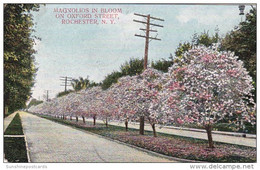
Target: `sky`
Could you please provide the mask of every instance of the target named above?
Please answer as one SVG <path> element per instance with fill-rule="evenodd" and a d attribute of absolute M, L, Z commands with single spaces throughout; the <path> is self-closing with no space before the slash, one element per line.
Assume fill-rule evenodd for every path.
<path fill-rule="evenodd" d="M 150 5 L 132 4 L 47 4 L 41 6 L 39 12 L 33 12 L 35 35 L 42 40 L 36 40 L 36 45 L 33 47 L 38 51 L 35 55 L 36 63 L 38 70 L 32 97 L 41 100 L 48 89 L 50 98 L 56 97 L 58 92 L 64 91 L 64 86 L 60 86 L 61 84 L 60 76 L 67 76 L 75 78 L 81 77 L 85 78 L 88 76 L 91 81 L 100 82 L 105 78 L 105 76 L 113 71 L 119 70 L 120 66 L 131 58 L 142 58 L 144 54 L 145 39 L 133 35 L 138 34 L 145 34 L 138 28 L 145 28 L 144 24 L 133 22 L 133 19 L 140 20 L 144 20 L 144 17 L 135 16 L 134 13 L 145 14 L 164 19 L 164 21 L 160 21 L 152 20 L 151 22 L 165 26 L 162 28 L 152 27 L 158 31 L 157 38 L 163 39 L 160 41 L 150 41 L 148 61 L 155 61 L 161 59 L 168 59 L 175 51 L 179 43 L 183 42 L 190 41 L 194 33 L 201 33 L 208 30 L 211 36 L 215 33 L 217 27 L 220 35 L 223 36 L 237 26 L 241 20 L 241 16 L 239 14 L 238 5 L 186 5 L 166 4 L 162 5 L 154 4 Z M 97 19 L 98 24 L 63 24 L 62 21 L 70 22 L 71 17 L 77 17 L 82 16 L 74 14 L 90 14 L 92 18 L 97 14 L 105 14 L 112 10 L 112 14 L 118 14 L 111 25 L 110 19 L 105 19 L 107 24 L 102 24 L 102 19 Z M 78 10 L 78 12 L 72 11 L 64 13 L 65 8 L 69 9 L 73 8 Z M 247 12 L 252 8 L 246 5 L 245 12 Z M 55 9 L 61 9 L 63 12 L 55 12 Z M 97 12 L 92 13 L 92 9 L 97 9 Z M 154 32 L 151 36 L 157 36 Z M 89 15 L 84 16 L 89 18 Z M 104 9 L 107 11 L 100 11 Z"/>

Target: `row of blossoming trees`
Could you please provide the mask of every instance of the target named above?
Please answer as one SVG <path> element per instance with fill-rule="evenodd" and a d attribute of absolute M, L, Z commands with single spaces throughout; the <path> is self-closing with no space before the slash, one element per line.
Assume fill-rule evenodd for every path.
<path fill-rule="evenodd" d="M 156 137 L 155 125 L 176 122 L 181 123 L 196 123 L 202 126 L 206 129 L 208 135 L 209 147 L 214 147 L 213 144 L 211 132 L 214 124 L 224 119 L 228 119 L 235 116 L 237 119 L 232 119 L 233 123 L 238 124 L 241 120 L 255 124 L 255 104 L 252 98 L 251 91 L 253 90 L 252 79 L 246 70 L 243 66 L 243 62 L 238 60 L 236 56 L 229 52 L 219 52 L 212 49 L 201 46 L 192 49 L 187 52 L 179 63 L 175 63 L 172 67 L 171 66 L 166 74 L 151 68 L 146 69 L 142 74 L 134 76 L 126 76 L 121 78 L 107 90 L 103 90 L 99 87 L 95 87 L 77 92 L 78 93 L 71 93 L 66 96 L 58 98 L 52 100 L 30 108 L 29 111 L 41 114 L 55 116 L 76 116 L 76 120 L 80 115 L 85 123 L 85 117 L 92 117 L 95 125 L 96 118 L 104 120 L 107 127 L 108 120 L 120 120 L 124 121 L 127 129 L 129 120 L 138 120 L 140 116 L 144 116 L 146 121 L 152 126 L 154 136 Z"/>

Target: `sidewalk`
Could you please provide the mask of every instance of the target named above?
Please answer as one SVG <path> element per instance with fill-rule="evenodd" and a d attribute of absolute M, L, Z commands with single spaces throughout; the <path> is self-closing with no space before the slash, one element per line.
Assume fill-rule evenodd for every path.
<path fill-rule="evenodd" d="M 231 136 L 244 137 L 245 134 L 246 136 L 246 138 L 251 138 L 256 139 L 256 135 L 254 134 L 249 134 L 234 132 L 218 131 L 212 131 L 213 134 L 215 134 L 227 135 Z M 192 131 L 207 133 L 205 131 L 205 129 L 200 129 L 190 128 L 180 127 L 168 126 L 164 126 L 164 128 L 175 129 L 183 130 Z"/>

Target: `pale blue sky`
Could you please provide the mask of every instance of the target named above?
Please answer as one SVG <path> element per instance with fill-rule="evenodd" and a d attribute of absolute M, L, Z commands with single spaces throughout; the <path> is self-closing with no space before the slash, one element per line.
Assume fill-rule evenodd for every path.
<path fill-rule="evenodd" d="M 173 54 L 180 42 L 189 41 L 194 33 L 200 33 L 208 30 L 210 34 L 213 34 L 216 27 L 218 26 L 221 36 L 234 28 L 242 20 L 239 15 L 238 5 L 142 5 L 126 4 L 122 5 L 102 4 L 95 5 L 93 4 L 47 4 L 41 7 L 39 12 L 34 13 L 34 21 L 37 23 L 35 27 L 35 35 L 43 39 L 37 42 L 35 48 L 38 52 L 35 54 L 38 70 L 36 78 L 36 83 L 33 89 L 33 97 L 41 100 L 45 90 L 50 90 L 50 98 L 54 97 L 57 93 L 64 90 L 59 79 L 60 76 L 69 76 L 75 78 L 89 76 L 89 79 L 98 82 L 102 81 L 106 75 L 114 70 L 119 70 L 120 65 L 132 57 L 138 58 L 142 58 L 144 53 L 144 39 L 134 36 L 135 33 L 142 34 L 139 28 L 144 27 L 142 24 L 134 23 L 133 19 L 141 20 L 143 18 L 132 15 L 134 13 L 149 14 L 163 19 L 166 21 L 156 23 L 164 25 L 164 28 L 156 28 L 158 31 L 158 37 L 163 41 L 151 41 L 149 52 L 149 60 L 168 59 L 171 53 Z M 60 19 L 55 18 L 54 8 L 121 8 L 122 11 L 116 24 L 98 25 L 83 25 L 76 24 L 72 25 L 62 25 Z M 251 7 L 247 5 L 245 11 L 249 11 Z"/>

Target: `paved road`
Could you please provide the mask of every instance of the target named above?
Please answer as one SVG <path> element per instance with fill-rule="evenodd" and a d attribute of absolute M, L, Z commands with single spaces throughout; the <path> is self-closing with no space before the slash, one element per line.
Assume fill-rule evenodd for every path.
<path fill-rule="evenodd" d="M 256 139 L 251 138 L 247 138 L 235 136 L 231 136 L 219 134 L 212 134 L 214 142 L 215 141 L 222 142 L 226 143 L 235 144 L 253 147 L 256 147 Z M 201 139 L 208 139 L 207 136 L 206 132 L 200 132 L 184 130 L 168 128 L 161 128 L 157 127 L 155 131 L 159 132 L 176 135 L 190 137 Z M 109 124 L 119 126 L 125 127 L 124 123 L 116 122 L 109 122 Z M 139 129 L 139 124 L 137 124 L 129 123 L 129 128 L 132 128 Z M 152 129 L 150 125 L 146 123 L 145 130 L 152 131 Z M 99 123 L 103 123 L 103 121 L 99 120 L 96 121 Z M 91 119 L 87 119 L 87 121 L 94 121 Z M 82 119 L 80 118 L 79 118 L 80 120 Z"/>
<path fill-rule="evenodd" d="M 27 139 L 29 150 L 29 154 L 32 162 L 173 162 L 173 161 L 144 152 L 119 143 L 108 140 L 76 129 L 47 120 L 25 112 L 20 112 L 23 127 L 25 135 Z"/>
<path fill-rule="evenodd" d="M 8 117 L 4 118 L 4 133 L 5 131 L 13 119 L 17 112 L 13 112 L 15 113 L 10 114 Z"/>

